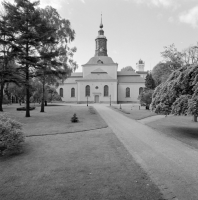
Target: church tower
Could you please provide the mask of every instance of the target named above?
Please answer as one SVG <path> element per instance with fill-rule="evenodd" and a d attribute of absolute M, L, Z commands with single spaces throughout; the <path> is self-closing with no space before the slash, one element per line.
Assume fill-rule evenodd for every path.
<path fill-rule="evenodd" d="M 96 44 L 95 56 L 108 56 L 107 53 L 107 40 L 105 36 L 104 35 L 102 20 L 102 16 L 101 14 L 101 19 L 100 30 L 98 31 L 98 35 L 96 39 L 95 38 Z"/>
<path fill-rule="evenodd" d="M 141 59 L 137 62 L 139 63 L 136 63 L 136 71 L 144 71 L 145 64 Z"/>

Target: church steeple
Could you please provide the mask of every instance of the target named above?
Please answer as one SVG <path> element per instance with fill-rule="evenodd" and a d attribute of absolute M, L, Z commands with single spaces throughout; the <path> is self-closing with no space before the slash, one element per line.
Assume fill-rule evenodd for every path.
<path fill-rule="evenodd" d="M 103 28 L 102 19 L 102 13 L 101 16 L 101 21 L 100 28 L 102 29 Z"/>
<path fill-rule="evenodd" d="M 94 40 L 96 41 L 96 45 L 95 56 L 108 56 L 107 53 L 107 40 L 105 36 L 104 35 L 103 27 L 102 18 L 102 13 L 101 16 L 101 23 L 99 27 L 100 27 L 100 30 L 98 32 L 98 37 Z"/>

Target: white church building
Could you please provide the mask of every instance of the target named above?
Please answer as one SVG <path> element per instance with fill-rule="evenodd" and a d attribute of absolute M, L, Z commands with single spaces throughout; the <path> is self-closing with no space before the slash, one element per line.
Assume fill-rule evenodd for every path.
<path fill-rule="evenodd" d="M 145 86 L 144 68 L 142 60 L 138 61 L 140 65 L 136 65 L 137 73 L 134 71 L 118 71 L 118 64 L 113 61 L 111 57 L 108 57 L 107 52 L 107 40 L 105 36 L 104 37 L 103 25 L 101 21 L 100 27 L 97 38 L 95 39 L 96 43 L 95 55 L 89 60 L 86 64 L 82 65 L 82 72 L 72 73 L 64 82 L 59 84 L 57 90 L 61 97 L 63 102 L 74 103 L 86 103 L 87 101 L 90 103 L 110 103 L 110 99 L 112 103 L 128 103 L 139 102 L 138 97 L 141 92 Z"/>

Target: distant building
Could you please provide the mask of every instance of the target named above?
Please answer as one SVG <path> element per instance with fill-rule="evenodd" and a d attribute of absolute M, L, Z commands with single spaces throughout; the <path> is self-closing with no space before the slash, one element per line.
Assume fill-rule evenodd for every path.
<path fill-rule="evenodd" d="M 86 64 L 82 65 L 82 72 L 72 73 L 70 77 L 66 79 L 64 83 L 60 84 L 57 89 L 63 101 L 67 102 L 80 103 L 86 103 L 88 99 L 88 101 L 94 103 L 109 103 L 111 99 L 111 103 L 135 102 L 139 102 L 138 97 L 140 93 L 145 86 L 145 80 L 141 76 L 141 75 L 132 71 L 117 71 L 119 65 L 113 61 L 111 57 L 108 57 L 107 50 L 107 40 L 104 34 L 102 20 L 99 29 L 97 38 L 95 39 L 96 45 L 95 54 Z"/>
<path fill-rule="evenodd" d="M 136 63 L 136 73 L 140 75 L 141 77 L 145 79 L 147 74 L 149 73 L 146 71 L 144 71 L 145 64 L 146 63 L 141 60 L 141 59 L 137 62 L 139 63 Z"/>

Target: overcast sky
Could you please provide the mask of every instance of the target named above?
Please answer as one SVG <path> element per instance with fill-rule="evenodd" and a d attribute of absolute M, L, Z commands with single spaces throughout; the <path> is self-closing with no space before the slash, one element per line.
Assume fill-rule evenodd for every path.
<path fill-rule="evenodd" d="M 146 63 L 146 70 L 152 69 L 162 58 L 160 54 L 163 50 L 165 46 L 169 46 L 174 42 L 179 51 L 191 45 L 196 45 L 198 41 L 198 0 L 40 0 L 40 6 L 44 7 L 48 5 L 55 7 L 63 18 L 70 20 L 72 27 L 76 33 L 75 41 L 71 45 L 77 47 L 77 52 L 73 58 L 79 63 L 79 69 L 76 71 L 81 71 L 81 65 L 86 63 L 95 54 L 95 39 L 98 33 L 100 23 L 101 11 L 103 15 L 103 22 L 105 35 L 108 39 L 107 44 L 108 54 L 113 60 L 119 64 L 119 70 L 123 67 L 131 65 L 134 69 L 137 62 L 140 58 Z M 13 0 L 8 1 L 13 2 Z"/>

